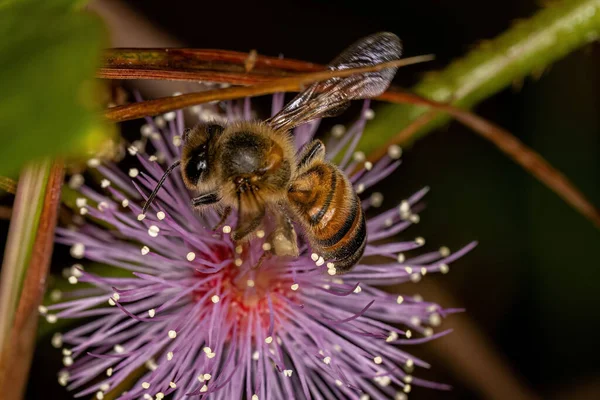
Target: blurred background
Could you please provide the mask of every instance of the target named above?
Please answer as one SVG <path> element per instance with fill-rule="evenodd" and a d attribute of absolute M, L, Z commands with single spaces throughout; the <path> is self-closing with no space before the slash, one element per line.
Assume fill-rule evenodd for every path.
<path fill-rule="evenodd" d="M 455 121 L 405 149 L 403 166 L 377 190 L 383 192 L 388 207 L 427 184 L 433 190 L 426 196 L 427 210 L 421 214 L 421 223 L 407 231 L 409 235 L 426 237 L 430 250 L 445 245 L 454 250 L 476 239 L 480 246 L 453 265 L 450 275 L 430 276 L 419 284 L 406 284 L 397 290 L 408 293 L 420 293 L 427 300 L 439 301 L 443 306 L 466 308 L 466 314 L 449 317 L 442 326 L 456 329 L 449 337 L 408 349 L 433 364 L 430 371 L 419 371 L 419 376 L 453 385 L 451 393 L 415 387 L 410 399 L 496 399 L 507 398 L 600 399 L 599 329 L 600 231 L 490 144 Z M 258 2 L 201 2 L 148 0 L 93 1 L 91 6 L 108 20 L 114 47 L 131 47 L 176 45 L 199 48 L 218 48 L 242 51 L 257 50 L 259 54 L 288 57 L 325 64 L 352 41 L 371 33 L 384 30 L 396 33 L 404 42 L 406 56 L 434 53 L 436 61 L 399 70 L 395 83 L 406 88 L 415 84 L 426 71 L 442 68 L 484 39 L 494 38 L 519 19 L 531 16 L 541 6 L 533 0 L 480 1 L 476 0 L 365 1 L 265 0 Z M 600 205 L 600 47 L 594 44 L 563 59 L 544 72 L 540 79 L 519 82 L 477 106 L 476 113 L 509 130 L 568 176 L 594 204 Z M 55 381 L 61 355 L 45 341 L 36 350 L 27 399 L 70 398 Z M 156 93 L 176 91 L 175 86 L 146 86 L 140 88 Z"/>

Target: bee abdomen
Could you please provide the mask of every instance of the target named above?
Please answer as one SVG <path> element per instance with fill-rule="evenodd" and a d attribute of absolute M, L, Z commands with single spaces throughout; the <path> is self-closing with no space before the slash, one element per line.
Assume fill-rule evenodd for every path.
<path fill-rule="evenodd" d="M 362 256 L 366 243 L 366 224 L 359 200 L 350 183 L 339 169 L 330 163 L 319 163 L 307 171 L 294 182 L 288 197 L 306 224 L 309 231 L 308 238 L 315 252 L 335 264 L 336 270 L 343 272 L 348 270 L 357 263 Z"/>

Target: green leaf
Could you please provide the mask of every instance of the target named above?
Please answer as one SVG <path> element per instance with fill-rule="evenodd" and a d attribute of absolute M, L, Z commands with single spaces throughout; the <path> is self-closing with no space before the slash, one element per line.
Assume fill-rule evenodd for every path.
<path fill-rule="evenodd" d="M 442 71 L 430 74 L 411 90 L 424 97 L 441 102 L 451 101 L 453 105 L 468 108 L 487 98 L 513 83 L 523 80 L 530 74 L 540 73 L 551 64 L 584 45 L 597 40 L 600 35 L 600 0 L 563 0 L 552 4 L 536 13 L 533 17 L 515 24 L 497 38 L 484 42 L 464 57 L 454 62 Z M 429 110 L 427 107 L 401 104 L 386 104 L 377 109 L 377 117 L 367 125 L 359 147 L 363 151 L 368 154 L 386 143 L 417 118 Z M 412 140 L 419 139 L 450 119 L 446 114 L 441 113 L 434 120 L 412 136 Z"/>
<path fill-rule="evenodd" d="M 61 0 L 41 7 L 38 1 L 4 1 L 0 6 L 0 35 L 3 39 L 0 43 L 0 85 L 2 91 L 0 103 L 0 175 L 14 175 L 26 160 L 37 159 L 47 155 L 77 153 L 100 143 L 110 130 L 100 117 L 100 106 L 97 102 L 98 86 L 94 79 L 95 70 L 99 64 L 105 34 L 100 19 L 90 13 L 66 11 L 82 3 L 78 1 Z"/>
<path fill-rule="evenodd" d="M 0 0 L 0 11 L 5 8 L 16 7 L 21 7 L 25 10 L 32 10 L 48 12 L 67 12 L 80 9 L 89 1 L 85 0 L 15 0 Z"/>

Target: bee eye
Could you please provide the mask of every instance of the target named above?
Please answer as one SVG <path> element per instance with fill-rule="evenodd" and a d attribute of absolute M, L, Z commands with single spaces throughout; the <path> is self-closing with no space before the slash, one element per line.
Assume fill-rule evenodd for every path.
<path fill-rule="evenodd" d="M 189 180 L 196 183 L 202 178 L 202 175 L 206 173 L 208 169 L 207 156 L 207 148 L 206 144 L 205 144 L 198 147 L 191 155 L 187 164 L 185 168 L 185 172 Z"/>

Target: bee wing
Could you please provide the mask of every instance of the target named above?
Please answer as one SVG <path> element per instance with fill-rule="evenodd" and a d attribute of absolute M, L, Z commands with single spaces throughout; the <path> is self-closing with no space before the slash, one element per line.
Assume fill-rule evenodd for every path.
<path fill-rule="evenodd" d="M 398 68 L 388 68 L 383 70 L 344 77 L 332 78 L 322 82 L 316 82 L 300 93 L 277 114 L 266 121 L 276 130 L 289 130 L 299 125 L 318 118 L 338 115 L 348 107 L 350 100 L 369 98 L 378 96 L 386 90 L 394 76 Z M 386 32 L 381 32 L 362 39 L 350 46 L 329 64 L 328 68 L 332 70 L 341 70 L 376 65 L 382 63 L 399 59 L 402 52 L 401 42 L 396 35 Z"/>

